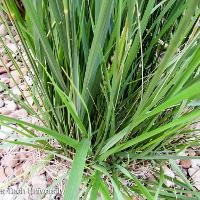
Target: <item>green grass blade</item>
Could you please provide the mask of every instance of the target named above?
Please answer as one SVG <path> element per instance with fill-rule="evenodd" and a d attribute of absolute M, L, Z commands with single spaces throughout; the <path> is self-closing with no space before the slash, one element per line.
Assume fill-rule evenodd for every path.
<path fill-rule="evenodd" d="M 71 170 L 69 176 L 69 177 L 64 194 L 64 199 L 77 200 L 78 200 L 79 190 L 81 183 L 82 178 L 86 160 L 86 157 L 90 147 L 90 143 L 89 139 L 86 139 L 82 140 L 77 148 L 75 157 L 74 158 Z"/>
<path fill-rule="evenodd" d="M 65 135 L 62 135 L 60 134 L 56 131 L 45 128 L 32 124 L 19 120 L 1 115 L 0 116 L 0 120 L 7 121 L 5 122 L 15 123 L 20 125 L 24 125 L 32 128 L 38 131 L 40 131 L 46 134 L 51 136 L 61 142 L 63 142 L 63 143 L 68 145 L 74 148 L 76 148 L 79 143 L 75 140 Z"/>
<path fill-rule="evenodd" d="M 136 184 L 138 188 L 147 199 L 148 200 L 154 200 L 153 196 L 152 196 L 148 190 L 135 176 L 129 172 L 123 167 L 118 165 L 115 166 L 125 175 L 129 178 L 133 180 Z"/>

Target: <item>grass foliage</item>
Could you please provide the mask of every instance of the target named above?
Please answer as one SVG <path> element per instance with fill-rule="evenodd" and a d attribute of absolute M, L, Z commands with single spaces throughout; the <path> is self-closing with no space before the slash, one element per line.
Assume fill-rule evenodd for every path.
<path fill-rule="evenodd" d="M 17 8 L 14 0 L 5 0 L 1 8 L 10 18 L 23 44 L 27 59 L 21 55 L 24 65 L 29 67 L 29 72 L 34 80 L 34 86 L 30 89 L 34 102 L 38 109 L 37 113 L 24 98 L 24 102 L 12 93 L 13 98 L 32 115 L 38 118 L 43 123 L 41 127 L 0 115 L 1 124 L 9 122 L 18 124 L 22 128 L 21 132 L 27 136 L 27 142 L 17 141 L 11 143 L 30 145 L 73 159 L 73 163 L 65 193 L 65 199 L 78 200 L 78 192 L 81 181 L 85 184 L 84 198 L 90 195 L 91 200 L 96 199 L 99 192 L 106 199 L 131 199 L 135 194 L 147 200 L 160 199 L 187 199 L 186 194 L 193 194 L 192 199 L 199 199 L 200 195 L 183 174 L 173 160 L 177 159 L 177 153 L 190 146 L 196 146 L 200 143 L 197 135 L 186 127 L 200 117 L 199 101 L 200 89 L 199 72 L 198 68 L 200 63 L 200 33 L 199 28 L 200 2 L 196 0 L 87 0 L 22 0 L 26 13 L 24 19 Z M 149 160 L 155 166 L 162 166 L 164 160 L 170 160 L 170 164 L 183 181 L 173 180 L 177 186 L 177 191 L 165 187 L 163 182 L 165 177 L 161 169 L 154 182 L 144 182 L 138 179 L 130 169 L 130 164 L 136 160 L 140 161 Z M 57 149 L 49 144 L 48 140 L 40 138 L 36 133 L 28 131 L 28 127 L 52 137 L 60 143 L 61 148 Z M 131 187 L 124 184 L 124 180 L 130 180 L 135 184 Z M 13 60 L 16 69 L 20 71 L 19 67 L 12 57 L 5 45 L 5 49 Z M 5 17 L 1 11 L 1 20 L 6 24 Z M 92 176 L 85 176 L 83 171 L 87 172 Z M 70 155 L 75 152 L 75 158 Z"/>

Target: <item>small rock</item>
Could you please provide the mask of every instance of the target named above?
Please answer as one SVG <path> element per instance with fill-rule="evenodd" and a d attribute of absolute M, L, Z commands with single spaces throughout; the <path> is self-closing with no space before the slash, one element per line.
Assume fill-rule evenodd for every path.
<path fill-rule="evenodd" d="M 15 199 L 16 200 L 31 200 L 29 193 L 30 192 L 26 192 L 31 190 L 29 189 L 30 190 L 26 189 L 29 188 L 27 186 L 23 187 L 19 187 L 18 191 L 20 191 L 17 195 Z"/>
<path fill-rule="evenodd" d="M 12 71 L 10 72 L 12 73 L 10 73 L 14 79 L 17 84 L 21 83 L 20 82 L 20 73 L 16 70 Z"/>
<path fill-rule="evenodd" d="M 14 171 L 11 167 L 7 167 L 6 166 L 5 171 L 6 176 L 10 177 L 14 175 Z"/>
<path fill-rule="evenodd" d="M 189 168 L 188 171 L 189 174 L 192 178 L 197 172 L 198 174 L 199 169 Z M 199 173 L 199 175 L 200 175 L 200 174 Z"/>
<path fill-rule="evenodd" d="M 7 33 L 6 28 L 4 24 L 1 24 L 0 27 L 0 36 L 5 36 Z"/>
<path fill-rule="evenodd" d="M 41 189 L 41 190 L 45 190 L 47 188 L 47 184 L 46 177 L 43 175 L 34 175 L 36 176 L 32 177 L 31 182 L 33 191 L 34 190 Z M 33 199 L 39 199 L 39 196 L 41 195 L 34 193 L 36 194 L 32 194 Z"/>
<path fill-rule="evenodd" d="M 49 177 L 47 180 L 47 185 L 50 186 L 53 182 L 52 178 Z"/>
<path fill-rule="evenodd" d="M 200 156 L 200 150 L 198 150 L 195 152 L 196 156 Z"/>
<path fill-rule="evenodd" d="M 23 171 L 27 171 L 26 170 L 31 168 L 32 164 L 32 162 L 30 161 L 25 161 L 22 165 L 22 167 Z"/>
<path fill-rule="evenodd" d="M 176 155 L 181 156 L 187 156 L 187 153 L 186 155 L 185 150 L 184 150 L 180 152 Z"/>
<path fill-rule="evenodd" d="M 12 71 L 12 67 L 11 69 L 12 65 L 14 68 L 13 70 L 15 70 L 15 66 L 13 65 L 12 61 L 11 61 L 7 63 L 6 66 L 8 68 Z"/>
<path fill-rule="evenodd" d="M 15 111 L 17 108 L 17 106 L 15 102 L 13 101 L 8 100 L 6 101 L 5 102 L 6 105 L 5 105 L 7 109 L 11 111 Z"/>
<path fill-rule="evenodd" d="M 8 154 L 6 155 L 2 158 L 1 163 L 3 166 L 12 168 L 15 167 L 18 161 L 16 158 L 16 156 L 11 154 Z"/>
<path fill-rule="evenodd" d="M 12 41 L 9 35 L 6 35 L 5 38 L 6 41 L 4 42 L 7 44 L 12 42 Z"/>
<path fill-rule="evenodd" d="M 20 110 L 16 110 L 13 114 L 14 114 L 19 118 L 26 118 L 28 116 L 28 112 L 24 109 L 18 109 Z"/>
<path fill-rule="evenodd" d="M 6 176 L 4 172 L 4 169 L 1 165 L 0 167 L 0 183 L 4 182 L 6 180 Z"/>
<path fill-rule="evenodd" d="M 1 56 L 0 62 L 0 66 L 3 66 L 4 62 L 3 63 L 1 59 L 3 59 Z M 0 53 L 2 53 L 1 50 L 2 49 L 0 45 Z"/>
<path fill-rule="evenodd" d="M 5 84 L 9 84 L 10 83 L 10 79 L 8 78 L 2 78 L 1 81 Z"/>
<path fill-rule="evenodd" d="M 14 37 L 15 37 L 17 33 L 16 32 L 15 28 L 12 26 L 11 27 L 11 31 Z"/>
<path fill-rule="evenodd" d="M 0 192 L 0 199 L 3 199 L 4 197 L 3 191 L 1 194 Z"/>
<path fill-rule="evenodd" d="M 33 105 L 32 107 L 36 113 L 37 111 L 38 113 L 38 109 L 37 105 Z"/>
<path fill-rule="evenodd" d="M 15 119 L 19 119 L 19 117 L 14 113 L 12 113 L 8 115 L 10 117 Z"/>
<path fill-rule="evenodd" d="M 17 43 L 18 42 L 20 41 L 20 37 L 17 35 L 14 37 Z"/>
<path fill-rule="evenodd" d="M 16 82 L 12 79 L 11 78 L 9 84 L 10 88 L 12 88 L 16 86 Z"/>
<path fill-rule="evenodd" d="M 191 163 L 192 168 L 199 169 L 200 165 L 200 160 L 198 159 L 193 159 L 192 158 Z"/>
<path fill-rule="evenodd" d="M 7 73 L 7 69 L 5 67 L 1 67 L 0 65 L 0 74 Z"/>
<path fill-rule="evenodd" d="M 4 101 L 0 98 L 0 108 L 1 108 L 5 105 Z"/>
<path fill-rule="evenodd" d="M 20 76 L 20 74 L 17 70 L 13 70 L 12 72 L 11 70 L 11 74 L 15 79 L 16 76 Z"/>
<path fill-rule="evenodd" d="M 5 151 L 5 149 L 1 148 L 0 150 L 0 154 L 3 154 Z"/>
<path fill-rule="evenodd" d="M 18 176 L 22 175 L 24 171 L 23 170 L 21 163 L 20 165 L 17 165 L 14 169 L 15 175 Z"/>
<path fill-rule="evenodd" d="M 42 189 L 46 189 L 47 185 L 46 177 L 43 175 L 39 175 L 41 176 L 37 175 L 35 176 L 31 179 L 31 183 L 34 189 L 38 188 Z"/>
<path fill-rule="evenodd" d="M 28 90 L 28 86 L 26 84 L 22 83 L 23 84 L 19 85 L 19 88 L 23 91 L 24 91 Z M 23 94 L 25 97 L 24 93 Z"/>
<path fill-rule="evenodd" d="M 3 49 L 1 44 L 0 47 L 0 53 L 1 55 L 4 54 L 4 47 Z M 2 62 L 0 62 L 1 67 L 2 66 Z"/>
<path fill-rule="evenodd" d="M 14 191 L 16 191 L 18 189 L 18 185 L 17 186 L 16 184 L 11 186 L 8 188 Z"/>
<path fill-rule="evenodd" d="M 186 177 L 188 174 L 188 169 L 182 168 L 183 175 L 184 173 Z M 177 178 L 178 180 L 178 177 Z M 181 178 L 181 180 L 182 180 L 182 179 Z"/>
<path fill-rule="evenodd" d="M 24 76 L 24 78 L 29 86 L 31 86 L 33 83 L 32 79 L 28 76 Z"/>
<path fill-rule="evenodd" d="M 31 117 L 27 117 L 23 119 L 23 121 L 28 123 L 32 123 L 32 118 Z"/>
<path fill-rule="evenodd" d="M 9 35 L 6 35 L 5 37 L 6 43 L 11 43 L 12 41 Z"/>
<path fill-rule="evenodd" d="M 140 199 L 136 196 L 132 196 L 132 200 L 138 200 Z"/>
<path fill-rule="evenodd" d="M 40 120 L 36 117 L 32 116 L 32 123 L 35 124 L 39 125 L 40 124 Z"/>
<path fill-rule="evenodd" d="M 27 63 L 30 68 L 30 64 L 28 58 L 28 57 L 25 52 L 24 54 L 23 52 L 23 58 Z"/>
<path fill-rule="evenodd" d="M 196 152 L 193 150 L 189 150 L 188 155 L 191 156 L 196 156 Z"/>
<path fill-rule="evenodd" d="M 14 200 L 16 195 L 11 193 L 6 193 L 3 198 L 3 200 Z"/>
<path fill-rule="evenodd" d="M 0 108 L 0 114 L 4 115 L 8 115 L 12 112 L 5 107 L 1 107 L 3 108 Z"/>
<path fill-rule="evenodd" d="M 14 132 L 13 131 L 12 129 L 5 126 L 1 125 L 0 132 L 7 135 L 7 137 Z"/>
<path fill-rule="evenodd" d="M 51 195 L 51 196 L 48 194 L 43 198 L 40 200 L 48 200 L 54 197 Z M 54 199 L 56 199 L 55 197 Z"/>
<path fill-rule="evenodd" d="M 21 71 L 24 76 L 27 75 L 28 71 L 29 70 L 25 67 L 20 69 L 22 70 Z"/>
<path fill-rule="evenodd" d="M 32 97 L 31 96 L 26 98 L 27 102 L 31 105 L 33 105 L 34 102 Z"/>
<path fill-rule="evenodd" d="M 10 50 L 11 51 L 15 54 L 17 53 L 17 49 L 18 50 L 16 45 L 12 43 L 8 43 L 7 46 Z"/>
<path fill-rule="evenodd" d="M 28 91 L 24 91 L 23 93 L 24 97 L 29 97 L 30 96 L 30 92 Z"/>
<path fill-rule="evenodd" d="M 17 155 L 20 161 L 22 161 L 26 160 L 27 156 L 26 152 L 23 151 L 23 149 L 19 151 L 21 152 Z M 22 165 L 22 167 L 23 167 L 23 166 Z"/>
<path fill-rule="evenodd" d="M 9 59 L 8 55 L 5 54 L 2 59 L 2 60 L 5 65 L 9 62 L 10 58 Z"/>
<path fill-rule="evenodd" d="M 17 86 L 16 86 L 11 89 L 13 93 L 14 94 L 18 96 L 21 96 L 22 95 L 21 92 Z"/>
<path fill-rule="evenodd" d="M 181 166 L 185 169 L 189 169 L 191 165 L 191 160 L 181 160 L 180 162 Z"/>
<path fill-rule="evenodd" d="M 172 178 L 175 178 L 175 175 L 171 169 L 170 169 L 166 166 L 163 167 L 164 173 L 164 175 L 168 176 Z M 167 187 L 173 187 L 174 185 L 174 183 L 169 180 L 165 180 L 164 182 Z"/>
<path fill-rule="evenodd" d="M 0 75 L 0 79 L 1 81 L 5 78 L 9 78 L 7 73 L 4 73 Z"/>
<path fill-rule="evenodd" d="M 198 169 L 193 168 L 189 168 L 188 171 L 189 174 L 193 180 L 194 185 L 193 183 L 193 185 L 199 190 L 200 190 L 200 170 Z"/>
<path fill-rule="evenodd" d="M 4 133 L 1 132 L 1 129 L 0 131 L 0 139 L 3 140 L 8 138 L 8 135 Z"/>

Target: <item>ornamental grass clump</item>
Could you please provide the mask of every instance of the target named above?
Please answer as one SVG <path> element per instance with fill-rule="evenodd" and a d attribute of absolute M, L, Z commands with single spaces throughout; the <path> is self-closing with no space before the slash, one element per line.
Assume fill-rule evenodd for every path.
<path fill-rule="evenodd" d="M 22 60 L 28 68 L 34 83 L 30 90 L 37 113 L 27 101 L 11 93 L 12 97 L 31 115 L 36 117 L 42 122 L 40 126 L 0 115 L 1 123 L 13 123 L 19 125 L 27 138 L 27 142 L 13 141 L 19 144 L 30 145 L 43 150 L 53 155 L 63 155 L 73 160 L 64 195 L 64 199 L 78 199 L 81 182 L 85 184 L 84 199 L 90 196 L 91 200 L 98 199 L 98 193 L 105 199 L 131 199 L 136 195 L 148 200 L 159 199 L 186 199 L 186 194 L 192 194 L 195 199 L 199 199 L 199 193 L 187 179 L 176 164 L 174 160 L 183 158 L 177 154 L 186 148 L 199 145 L 199 137 L 188 127 L 200 117 L 199 103 L 200 87 L 199 71 L 200 57 L 200 33 L 199 28 L 200 2 L 196 0 L 101 0 L 81 0 L 42 0 L 38 1 L 22 0 L 23 13 L 19 8 L 14 0 L 3 0 L 1 7 L 1 20 L 7 25 L 5 14 L 9 17 L 22 43 L 27 58 Z M 130 167 L 135 160 L 140 161 L 148 160 L 154 166 L 161 167 L 160 171 L 155 175 L 155 181 L 149 182 L 138 178 Z M 171 179 L 163 174 L 162 166 L 166 160 L 181 179 Z M 57 140 L 61 148 L 56 148 L 46 140 L 37 135 L 37 130 Z M 163 179 L 168 179 L 177 185 L 177 191 L 166 187 Z M 5 48 L 18 71 L 21 71 L 5 44 Z M 132 186 L 124 184 L 124 180 L 133 182 Z M 85 176 L 84 171 L 90 172 L 91 176 Z M 6 85 L 0 85 L 10 91 Z M 31 128 L 35 133 L 31 132 L 26 128 Z M 14 39 L 11 31 L 10 36 Z"/>

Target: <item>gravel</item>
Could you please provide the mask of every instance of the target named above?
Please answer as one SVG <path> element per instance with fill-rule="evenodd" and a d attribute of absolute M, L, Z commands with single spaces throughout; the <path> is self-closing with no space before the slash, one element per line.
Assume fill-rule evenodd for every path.
<path fill-rule="evenodd" d="M 0 108 L 4 107 L 5 104 L 3 100 L 0 98 Z"/>

